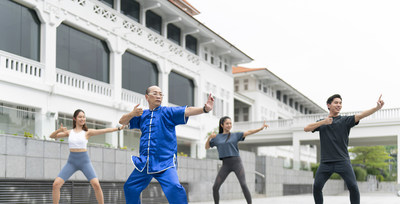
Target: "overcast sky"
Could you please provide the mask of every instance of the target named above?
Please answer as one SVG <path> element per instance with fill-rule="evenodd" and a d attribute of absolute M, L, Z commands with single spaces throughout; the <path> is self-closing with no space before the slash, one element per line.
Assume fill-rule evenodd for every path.
<path fill-rule="evenodd" d="M 323 108 L 326 108 L 325 101 L 331 95 L 337 93 L 341 94 L 343 99 L 343 106 L 342 111 L 360 111 L 374 107 L 380 94 L 385 102 L 385 108 L 400 108 L 400 0 L 337 0 L 333 1 L 321 0 L 187 0 L 202 13 L 194 17 L 234 45 L 255 60 L 251 63 L 240 65 L 252 68 L 267 68 Z"/>

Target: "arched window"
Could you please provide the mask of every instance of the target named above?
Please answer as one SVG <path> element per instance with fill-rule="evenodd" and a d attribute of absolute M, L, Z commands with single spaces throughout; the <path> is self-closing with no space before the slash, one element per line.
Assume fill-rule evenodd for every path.
<path fill-rule="evenodd" d="M 172 71 L 169 75 L 169 87 L 168 92 L 169 98 L 169 103 L 171 103 L 182 106 L 188 105 L 189 106 L 194 106 L 194 84 L 192 80 L 182 75 L 178 74 Z"/>
<path fill-rule="evenodd" d="M 109 56 L 110 52 L 105 42 L 83 32 L 62 23 L 57 29 L 57 34 L 56 66 L 61 69 L 107 83 L 109 83 Z"/>
<path fill-rule="evenodd" d="M 122 88 L 133 91 L 138 93 L 145 94 L 147 87 L 154 85 L 158 85 L 158 70 L 156 64 L 153 63 L 147 60 L 133 54 L 129 52 L 125 52 L 122 57 Z"/>
<path fill-rule="evenodd" d="M 20 56 L 28 58 L 33 60 L 40 61 L 40 25 L 41 23 L 36 14 L 34 10 L 25 7 L 19 4 L 15 3 L 11 1 L 6 1 L 2 0 L 0 3 L 0 49 Z"/>

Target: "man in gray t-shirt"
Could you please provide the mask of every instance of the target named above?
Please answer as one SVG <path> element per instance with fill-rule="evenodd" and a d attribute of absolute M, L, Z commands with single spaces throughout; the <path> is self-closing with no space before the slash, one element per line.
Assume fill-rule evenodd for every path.
<path fill-rule="evenodd" d="M 372 114 L 381 109 L 384 103 L 380 96 L 377 102 L 377 106 L 373 108 L 351 116 L 340 116 L 339 114 L 342 107 L 342 98 L 338 93 L 328 98 L 327 105 L 329 112 L 329 116 L 326 118 L 310 124 L 303 129 L 307 132 L 312 131 L 312 132 L 319 131 L 320 135 L 321 155 L 321 161 L 315 176 L 313 191 L 314 200 L 316 204 L 322 204 L 323 200 L 322 189 L 324 185 L 333 173 L 338 173 L 345 181 L 350 193 L 351 204 L 360 204 L 360 196 L 354 172 L 350 162 L 350 158 L 348 152 L 348 146 L 350 129 L 359 123 L 360 120 Z"/>

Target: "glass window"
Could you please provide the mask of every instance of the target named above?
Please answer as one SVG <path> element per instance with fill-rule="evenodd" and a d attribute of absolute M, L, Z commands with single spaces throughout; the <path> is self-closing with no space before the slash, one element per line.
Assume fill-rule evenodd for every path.
<path fill-rule="evenodd" d="M 243 109 L 243 121 L 249 121 L 249 107 L 243 107 L 242 111 Z"/>
<path fill-rule="evenodd" d="M 169 102 L 178 105 L 183 106 L 187 105 L 188 106 L 194 106 L 194 84 L 192 80 L 186 77 L 181 75 L 174 72 L 169 73 L 169 87 L 168 91 L 169 97 Z"/>
<path fill-rule="evenodd" d="M 171 24 L 168 24 L 167 29 L 167 38 L 179 45 L 181 45 L 181 29 L 173 24 L 169 23 Z"/>
<path fill-rule="evenodd" d="M 61 24 L 57 29 L 56 62 L 56 66 L 67 71 L 71 72 L 103 82 L 109 83 L 109 54 L 110 52 L 105 42 L 101 40 L 82 32 L 64 24 Z"/>
<path fill-rule="evenodd" d="M 114 2 L 114 0 L 97 0 L 113 8 Z"/>
<path fill-rule="evenodd" d="M 139 151 L 139 147 L 140 141 L 141 132 L 137 129 L 124 129 L 123 144 L 120 146 L 125 146 L 129 149 L 127 150 L 135 151 Z"/>
<path fill-rule="evenodd" d="M 73 115 L 61 113 L 58 113 L 58 118 L 56 122 L 58 128 L 61 124 L 68 129 L 72 129 L 73 127 Z M 89 129 L 102 129 L 107 128 L 107 124 L 104 122 L 87 118 L 86 119 L 86 124 Z M 91 137 L 88 142 L 93 144 L 105 144 L 106 142 L 106 138 L 107 136 L 111 136 L 111 133 L 104 133 L 106 134 L 96 135 L 96 137 Z M 67 141 L 69 139 L 67 138 L 62 138 Z"/>
<path fill-rule="evenodd" d="M 122 13 L 127 16 L 138 22 L 140 21 L 140 4 L 134 0 L 121 0 L 121 13 Z"/>
<path fill-rule="evenodd" d="M 281 100 L 281 91 L 277 91 L 276 93 L 276 97 L 280 102 Z"/>
<path fill-rule="evenodd" d="M 133 91 L 138 93 L 145 94 L 147 87 L 154 85 L 158 85 L 158 70 L 156 64 L 153 63 L 147 60 L 126 51 L 122 56 L 122 88 Z"/>
<path fill-rule="evenodd" d="M 286 105 L 287 103 L 287 95 L 283 95 L 283 101 Z"/>
<path fill-rule="evenodd" d="M 36 14 L 34 10 L 25 7 L 19 4 L 15 3 L 11 1 L 6 1 L 2 0 L 4 1 L 0 1 L 0 49 L 20 56 L 28 58 L 33 60 L 40 61 L 40 25 L 41 23 Z"/>
<path fill-rule="evenodd" d="M 186 49 L 191 52 L 197 55 L 198 54 L 197 49 L 197 39 L 194 37 L 190 35 L 187 35 L 186 38 Z"/>
<path fill-rule="evenodd" d="M 157 15 L 157 14 L 149 10 L 146 13 L 146 27 L 147 27 L 159 34 L 161 34 L 162 23 L 162 19 L 161 16 Z"/>

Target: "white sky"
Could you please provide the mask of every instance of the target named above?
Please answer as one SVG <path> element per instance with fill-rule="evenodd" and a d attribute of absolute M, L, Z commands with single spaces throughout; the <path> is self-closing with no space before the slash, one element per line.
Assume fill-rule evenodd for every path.
<path fill-rule="evenodd" d="M 254 59 L 252 63 L 240 65 L 245 67 L 256 68 L 266 67 L 306 96 L 322 107 L 326 109 L 325 101 L 331 95 L 338 93 L 342 95 L 343 101 L 342 111 L 360 111 L 374 107 L 379 96 L 382 92 L 385 103 L 384 108 L 396 108 L 400 106 L 400 0 L 247 0 L 188 0 L 188 2 L 201 12 L 196 18 L 245 53 Z"/>

